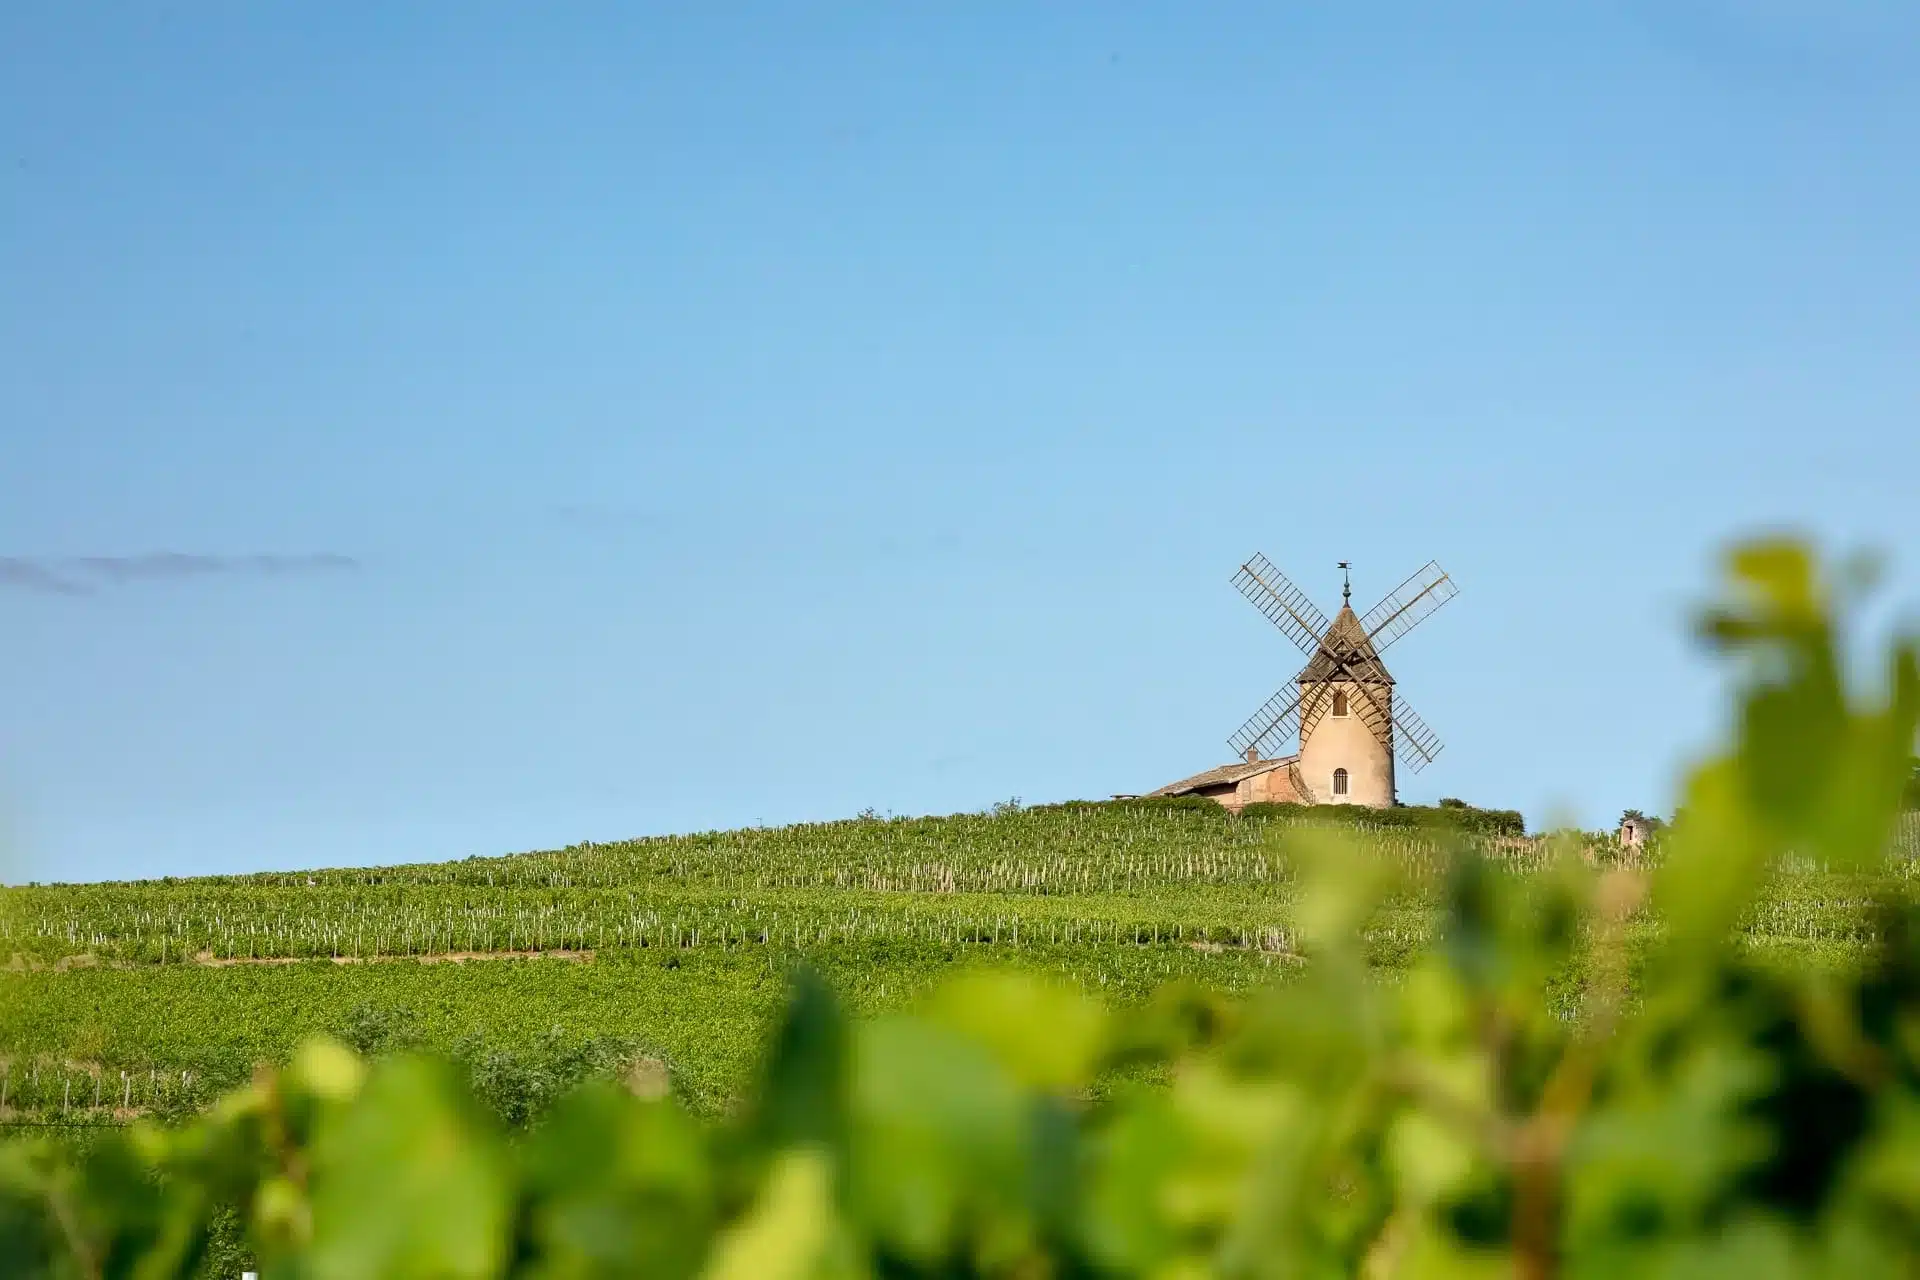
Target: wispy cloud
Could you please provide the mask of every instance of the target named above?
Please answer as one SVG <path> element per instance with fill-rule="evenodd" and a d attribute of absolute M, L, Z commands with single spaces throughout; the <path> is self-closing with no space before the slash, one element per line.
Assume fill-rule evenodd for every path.
<path fill-rule="evenodd" d="M 16 557 L 0 557 L 0 588 L 9 588 L 45 594 L 72 595 L 86 594 L 89 588 L 63 577 L 38 560 Z"/>
<path fill-rule="evenodd" d="M 158 552 L 133 555 L 54 558 L 38 557 L 0 557 L 0 588 L 12 588 L 45 594 L 84 595 L 100 588 L 139 582 L 226 576 L 281 576 L 350 571 L 360 567 L 357 560 L 338 553 L 225 555 Z"/>

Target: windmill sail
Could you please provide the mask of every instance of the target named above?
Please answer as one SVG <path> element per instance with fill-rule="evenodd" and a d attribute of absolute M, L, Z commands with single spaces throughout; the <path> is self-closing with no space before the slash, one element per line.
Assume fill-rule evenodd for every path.
<path fill-rule="evenodd" d="M 1437 736 L 1397 693 L 1392 700 L 1395 755 L 1401 762 L 1418 774 L 1434 760 L 1444 747 Z"/>
<path fill-rule="evenodd" d="M 1458 593 L 1458 587 L 1437 563 L 1431 561 L 1392 591 L 1361 619 L 1361 626 L 1377 654 L 1407 633 Z"/>
<path fill-rule="evenodd" d="M 1299 723 L 1302 690 L 1298 684 L 1289 684 L 1270 698 L 1228 741 L 1238 756 L 1253 748 L 1261 758 L 1272 758 L 1291 736 Z"/>
<path fill-rule="evenodd" d="M 1329 621 L 1304 593 L 1262 555 L 1256 554 L 1243 564 L 1233 578 L 1233 584 L 1309 658 L 1317 651 L 1328 632 Z"/>
<path fill-rule="evenodd" d="M 1362 618 L 1345 603 L 1351 588 L 1343 589 L 1343 606 L 1332 620 L 1264 556 L 1255 554 L 1242 564 L 1232 579 L 1234 586 L 1307 656 L 1308 661 L 1293 681 L 1266 701 L 1228 740 L 1235 752 L 1253 759 L 1278 757 L 1298 733 L 1302 752 L 1313 751 L 1306 740 L 1334 713 L 1359 720 L 1383 749 L 1416 773 L 1432 763 L 1443 747 L 1438 737 L 1398 695 L 1380 654 L 1458 594 L 1458 587 L 1437 562 L 1430 562 L 1393 590 Z M 1336 755 L 1363 741 L 1342 733 L 1331 739 Z M 1385 772 L 1384 796 L 1364 802 L 1393 804 L 1391 768 Z"/>

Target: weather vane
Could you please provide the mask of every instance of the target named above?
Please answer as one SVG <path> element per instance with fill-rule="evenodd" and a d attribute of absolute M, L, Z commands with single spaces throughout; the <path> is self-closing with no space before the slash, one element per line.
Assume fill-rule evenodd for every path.
<path fill-rule="evenodd" d="M 1342 561 L 1337 563 L 1337 567 L 1341 568 L 1343 572 L 1343 604 L 1350 603 L 1350 562 Z"/>

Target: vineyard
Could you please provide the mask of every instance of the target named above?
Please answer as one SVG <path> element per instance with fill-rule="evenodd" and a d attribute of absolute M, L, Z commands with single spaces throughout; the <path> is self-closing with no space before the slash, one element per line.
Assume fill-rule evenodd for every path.
<path fill-rule="evenodd" d="M 1135 1002 L 1174 978 L 1235 992 L 1293 968 L 1296 849 L 1328 831 L 1311 817 L 1231 816 L 1210 805 L 1060 805 L 939 818 L 878 819 L 647 839 L 433 865 L 6 889 L 1 914 L 0 1125 L 80 1127 L 190 1111 L 318 1031 L 347 1036 L 368 1021 L 400 1029 L 406 1043 L 496 1062 L 535 1051 L 595 1068 L 643 1059 L 663 1064 L 676 1091 L 697 1111 L 719 1111 L 739 1092 L 796 959 L 823 970 L 858 1011 L 904 1005 L 954 967 L 982 961 L 1065 976 L 1111 1003 Z M 1869 904 L 1890 885 L 1905 894 L 1920 845 L 1920 824 L 1910 815 L 1881 875 L 1836 874 L 1812 864 L 1793 868 L 1744 921 L 1746 945 L 1798 965 L 1849 966 L 1873 939 Z M 1589 862 L 1619 854 L 1603 837 L 1514 838 L 1362 826 L 1355 835 L 1428 884 L 1462 843 L 1523 872 L 1547 865 L 1560 841 L 1577 841 Z M 1371 920 L 1364 936 L 1372 965 L 1386 979 L 1431 938 L 1439 914 L 1430 893 L 1400 894 Z"/>

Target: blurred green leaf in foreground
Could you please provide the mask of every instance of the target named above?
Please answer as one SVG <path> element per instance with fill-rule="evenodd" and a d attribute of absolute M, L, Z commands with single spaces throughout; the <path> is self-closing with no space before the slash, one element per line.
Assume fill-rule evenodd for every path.
<path fill-rule="evenodd" d="M 1846 683 L 1833 586 L 1798 545 L 1766 541 L 1732 553 L 1726 597 L 1704 620 L 1705 635 L 1740 668 L 1734 744 L 1687 779 L 1684 808 L 1652 869 L 1594 866 L 1572 849 L 1545 875 L 1463 855 L 1449 871 L 1443 937 L 1395 984 L 1368 969 L 1359 933 L 1405 872 L 1331 832 L 1299 865 L 1306 964 L 1289 980 L 1237 1004 L 1194 989 L 1169 989 L 1144 1009 L 1114 1015 L 1069 988 L 989 972 L 964 975 L 912 1014 L 852 1022 L 818 980 L 800 974 L 755 1095 L 718 1124 L 696 1122 L 671 1101 L 593 1083 L 564 1098 L 531 1135 L 511 1138 L 449 1067 L 406 1054 L 370 1063 L 322 1041 L 179 1129 L 139 1126 L 78 1151 L 40 1140 L 0 1147 L 0 1252 L 10 1275 L 163 1277 L 205 1274 L 226 1221 L 264 1277 L 1507 1276 L 1911 1275 L 1920 1273 L 1920 931 L 1906 906 L 1884 904 L 1873 960 L 1847 976 L 1789 971 L 1757 961 L 1730 939 L 1736 921 L 1788 858 L 1859 867 L 1884 857 L 1911 777 L 1920 681 L 1912 643 L 1895 644 L 1870 692 Z"/>

